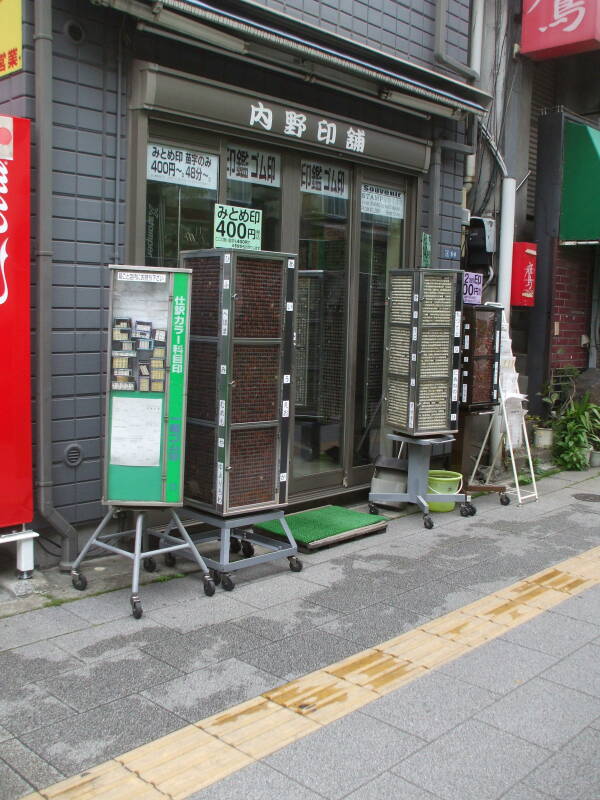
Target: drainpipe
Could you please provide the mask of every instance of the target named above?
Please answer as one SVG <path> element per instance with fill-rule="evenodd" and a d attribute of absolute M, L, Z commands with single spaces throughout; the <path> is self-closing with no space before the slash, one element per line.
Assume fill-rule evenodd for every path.
<path fill-rule="evenodd" d="M 37 467 L 37 511 L 62 538 L 61 570 L 68 571 L 77 554 L 77 531 L 53 506 L 52 457 L 51 452 L 52 440 L 51 425 L 52 399 L 51 388 L 52 372 L 51 363 L 52 355 L 51 342 L 52 310 L 51 306 L 52 288 L 52 99 L 52 4 L 47 1 L 34 3 L 35 97 L 35 133 L 37 164 L 36 181 L 37 215 L 36 221 L 37 249 L 35 256 L 37 271 L 37 437 L 36 447 Z"/>

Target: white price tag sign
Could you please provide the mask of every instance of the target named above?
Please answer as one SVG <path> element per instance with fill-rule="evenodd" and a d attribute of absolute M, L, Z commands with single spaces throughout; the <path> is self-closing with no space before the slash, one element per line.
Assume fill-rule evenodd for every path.
<path fill-rule="evenodd" d="M 187 186 L 212 189 L 216 190 L 218 186 L 218 156 L 210 154 L 157 144 L 147 144 L 147 180 L 158 181 Z"/>

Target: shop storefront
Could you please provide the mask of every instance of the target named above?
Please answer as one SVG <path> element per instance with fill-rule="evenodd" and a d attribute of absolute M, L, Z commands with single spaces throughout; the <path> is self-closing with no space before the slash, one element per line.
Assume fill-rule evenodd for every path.
<path fill-rule="evenodd" d="M 136 64 L 132 151 L 136 166 L 135 199 L 131 212 L 131 262 L 155 266 L 176 266 L 181 251 L 210 248 L 227 236 L 226 226 L 215 218 L 216 203 L 262 213 L 259 248 L 299 254 L 295 314 L 295 371 L 292 456 L 290 489 L 293 496 L 342 490 L 367 484 L 379 448 L 386 276 L 390 269 L 415 264 L 416 219 L 419 177 L 429 167 L 430 141 L 385 131 L 363 123 L 197 79 L 187 74 L 140 62 Z"/>

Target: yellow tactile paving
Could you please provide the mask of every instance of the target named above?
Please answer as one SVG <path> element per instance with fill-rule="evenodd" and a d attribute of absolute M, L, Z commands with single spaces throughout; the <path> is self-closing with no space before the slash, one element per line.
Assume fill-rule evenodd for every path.
<path fill-rule="evenodd" d="M 474 647 L 505 633 L 509 628 L 505 625 L 499 624 L 483 617 L 479 617 L 474 614 L 465 614 L 458 612 L 454 612 L 439 619 L 421 626 L 421 630 L 449 640 L 455 643 L 469 647 Z"/>
<path fill-rule="evenodd" d="M 255 759 L 259 759 L 317 730 L 321 726 L 308 718 L 263 697 L 258 697 L 223 713 L 215 715 L 198 723 L 203 730 L 240 750 Z"/>
<path fill-rule="evenodd" d="M 600 584 L 600 546 L 564 561 L 416 629 L 265 693 L 260 696 L 175 732 L 23 799 L 30 800 L 180 800 L 296 740 L 366 705 L 387 692 L 418 678 L 429 670 L 451 661 L 591 586 Z"/>
<path fill-rule="evenodd" d="M 375 648 L 427 669 L 431 669 L 460 656 L 470 650 L 467 646 L 435 635 L 420 629 L 417 629 L 408 633 L 390 640 L 380 645 Z"/>
<path fill-rule="evenodd" d="M 342 717 L 376 699 L 378 695 L 361 687 L 320 670 L 265 693 L 265 697 L 297 713 L 301 714 L 322 725 L 327 724 Z"/>
<path fill-rule="evenodd" d="M 385 694 L 411 681 L 425 671 L 425 668 L 383 652 L 374 649 L 370 649 L 326 668 L 326 672 L 381 694 Z"/>
<path fill-rule="evenodd" d="M 516 601 L 540 610 L 547 610 L 564 601 L 565 598 L 563 593 L 553 589 L 532 583 L 526 580 L 497 591 L 493 594 L 498 597 Z"/>
<path fill-rule="evenodd" d="M 118 761 L 131 771 L 166 795 L 174 800 L 180 800 L 197 790 L 213 783 L 252 762 L 251 758 L 245 754 L 195 726 L 188 726 L 162 738 L 159 747 L 153 742 L 118 757 Z"/>
<path fill-rule="evenodd" d="M 49 788 L 40 791 L 45 800 L 95 800 L 100 797 L 104 800 L 130 800 L 134 797 L 138 800 L 158 800 L 166 797 L 163 793 L 128 770 L 115 760 L 113 760 L 83 772 L 78 775 L 60 782 Z"/>

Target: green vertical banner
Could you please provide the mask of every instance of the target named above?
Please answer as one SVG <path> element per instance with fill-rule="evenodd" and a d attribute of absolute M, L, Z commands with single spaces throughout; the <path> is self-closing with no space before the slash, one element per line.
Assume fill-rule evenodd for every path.
<path fill-rule="evenodd" d="M 181 504 L 183 500 L 183 466 L 185 439 L 185 426 L 187 373 L 187 354 L 189 334 L 189 310 L 191 277 L 189 273 L 175 272 L 173 276 L 173 296 L 171 312 L 170 366 L 169 391 L 167 410 L 166 449 L 166 473 L 165 502 L 172 504 Z"/>

